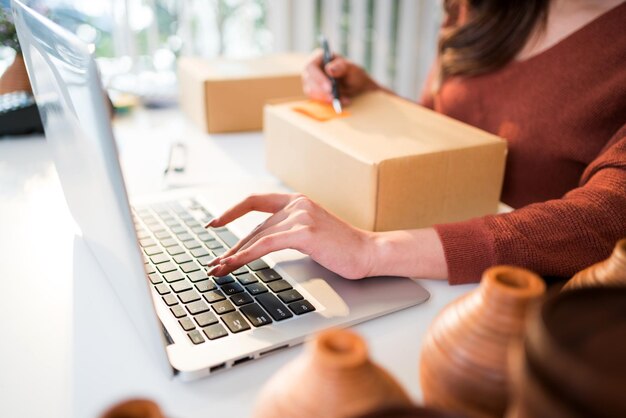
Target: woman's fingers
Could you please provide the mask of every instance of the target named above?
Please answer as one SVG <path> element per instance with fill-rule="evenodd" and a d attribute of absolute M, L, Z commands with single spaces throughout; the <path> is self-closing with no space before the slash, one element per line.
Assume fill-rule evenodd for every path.
<path fill-rule="evenodd" d="M 275 194 L 251 195 L 242 201 L 226 211 L 220 216 L 210 221 L 205 227 L 219 227 L 227 224 L 252 211 L 257 211 L 269 213 L 275 213 L 279 211 L 289 203 L 295 196 L 288 194 L 280 194 Z"/>
<path fill-rule="evenodd" d="M 272 252 L 288 248 L 293 248 L 300 247 L 303 232 L 301 227 L 300 229 L 284 231 L 266 235 L 260 238 L 248 247 L 239 251 L 235 254 L 220 260 L 220 264 L 209 271 L 208 275 L 222 276 L 226 275 L 240 267 Z"/>
<path fill-rule="evenodd" d="M 252 240 L 255 240 L 266 231 L 275 225 L 287 218 L 288 214 L 282 210 L 270 216 L 270 217 L 256 227 L 245 237 L 239 241 L 237 243 L 221 256 L 216 258 L 210 262 L 207 266 L 210 267 L 217 265 L 221 259 L 224 259 L 237 252 Z"/>
<path fill-rule="evenodd" d="M 325 73 L 330 76 L 336 78 L 342 78 L 347 74 L 350 64 L 344 57 L 338 56 L 324 66 Z"/>

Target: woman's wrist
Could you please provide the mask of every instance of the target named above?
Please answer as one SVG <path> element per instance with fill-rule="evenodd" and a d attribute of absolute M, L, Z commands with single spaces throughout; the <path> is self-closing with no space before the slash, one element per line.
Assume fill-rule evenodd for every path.
<path fill-rule="evenodd" d="M 370 276 L 391 275 L 424 278 L 446 279 L 448 275 L 443 247 L 438 235 L 432 227 L 423 229 L 380 232 L 371 233 L 370 244 Z"/>

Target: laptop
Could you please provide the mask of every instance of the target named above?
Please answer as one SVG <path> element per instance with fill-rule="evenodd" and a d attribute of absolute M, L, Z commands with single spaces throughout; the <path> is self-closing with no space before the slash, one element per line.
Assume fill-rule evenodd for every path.
<path fill-rule="evenodd" d="M 94 59 L 87 46 L 70 33 L 17 1 L 12 4 L 16 27 L 32 86 L 67 203 L 87 246 L 102 269 L 141 338 L 166 373 L 186 381 L 213 374 L 300 343 L 310 336 L 330 327 L 345 327 L 424 302 L 430 295 L 420 286 L 408 278 L 382 277 L 352 281 L 341 278 L 302 255 L 295 258 L 282 251 L 251 263 L 224 277 L 208 277 L 206 263 L 237 242 L 238 237 L 227 228 L 207 230 L 202 226 L 212 217 L 210 202 L 222 199 L 219 194 L 167 192 L 132 205 L 127 194 L 111 124 L 109 107 Z"/>

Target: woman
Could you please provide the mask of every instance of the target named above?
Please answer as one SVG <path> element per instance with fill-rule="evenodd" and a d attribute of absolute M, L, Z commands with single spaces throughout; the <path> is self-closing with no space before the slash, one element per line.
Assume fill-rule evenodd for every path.
<path fill-rule="evenodd" d="M 351 279 L 380 275 L 392 275 L 448 279 L 451 284 L 478 281 L 483 270 L 494 264 L 521 265 L 545 276 L 568 277 L 582 268 L 608 256 L 615 242 L 626 235 L 626 5 L 623 1 L 545 0 L 508 2 L 493 0 L 446 2 L 448 16 L 441 32 L 436 69 L 422 98 L 422 105 L 508 139 L 509 153 L 501 201 L 516 209 L 512 212 L 422 229 L 374 233 L 353 228 L 302 195 L 253 195 L 209 223 L 210 227 L 222 226 L 252 210 L 272 213 L 271 217 L 228 252 L 211 263 L 211 274 L 224 275 L 262 255 L 284 248 L 298 249 L 334 272 Z M 314 99 L 330 102 L 332 94 L 326 74 L 339 78 L 346 104 L 352 96 L 381 88 L 359 67 L 339 56 L 323 67 L 321 53 L 315 55 L 303 74 L 305 92 Z"/>

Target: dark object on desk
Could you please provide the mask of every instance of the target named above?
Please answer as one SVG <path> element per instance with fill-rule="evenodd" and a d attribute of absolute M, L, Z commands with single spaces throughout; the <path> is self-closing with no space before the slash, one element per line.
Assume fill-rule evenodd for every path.
<path fill-rule="evenodd" d="M 337 114 L 342 114 L 342 105 L 341 105 L 339 89 L 337 80 L 333 77 L 329 76 L 332 88 L 332 94 L 333 96 L 332 105 L 334 109 Z M 323 51 L 323 65 L 325 66 L 332 61 L 332 54 L 328 42 L 326 38 L 322 36 L 320 39 Z"/>
<path fill-rule="evenodd" d="M 626 287 L 626 238 L 618 241 L 610 257 L 583 270 L 578 273 L 564 286 L 563 290 L 569 290 L 586 287 L 611 286 L 619 286 Z"/>
<path fill-rule="evenodd" d="M 164 418 L 164 416 L 156 403 L 150 400 L 142 399 L 134 399 L 132 400 L 125 401 L 115 405 L 106 411 L 100 418 Z"/>
<path fill-rule="evenodd" d="M 526 327 L 525 341 L 514 346 L 511 352 L 511 371 L 513 387 L 513 403 L 507 418 L 626 418 L 626 289 L 622 287 L 598 287 L 577 289 L 553 294 L 540 306 L 535 307 L 529 315 Z"/>
<path fill-rule="evenodd" d="M 431 326 L 423 343 L 420 364 L 420 380 L 426 406 L 462 413 L 470 417 L 502 417 L 507 408 L 508 390 L 507 352 L 511 342 L 522 337 L 525 326 L 525 319 L 529 306 L 538 300 L 545 292 L 545 284 L 539 276 L 525 269 L 509 266 L 496 266 L 485 271 L 479 288 L 453 302 L 440 313 Z"/>
<path fill-rule="evenodd" d="M 12 64 L 0 75 L 0 95 L 21 91 L 31 93 L 32 89 L 25 65 L 24 59 L 21 53 L 17 53 Z"/>
<path fill-rule="evenodd" d="M 253 416 L 257 418 L 315 418 L 319 417 L 332 418 L 344 418 L 387 407 L 413 405 L 405 391 L 393 377 L 369 358 L 365 341 L 352 331 L 335 329 L 321 333 L 308 344 L 304 353 L 276 373 L 261 391 Z"/>
<path fill-rule="evenodd" d="M 0 136 L 9 135 L 18 135 L 36 133 L 43 133 L 43 127 L 36 103 L 34 97 L 28 92 L 21 91 L 10 93 L 0 95 Z"/>

